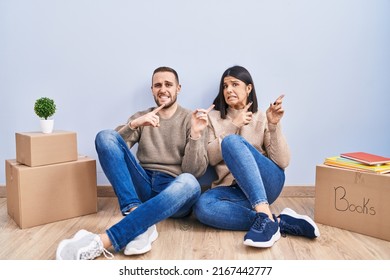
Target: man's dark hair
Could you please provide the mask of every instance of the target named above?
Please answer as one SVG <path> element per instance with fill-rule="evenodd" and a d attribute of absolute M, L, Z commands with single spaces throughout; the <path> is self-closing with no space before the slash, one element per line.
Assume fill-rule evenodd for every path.
<path fill-rule="evenodd" d="M 159 67 L 155 69 L 152 76 L 155 76 L 153 75 L 159 72 L 169 72 L 173 73 L 175 77 L 178 84 L 180 84 L 179 82 L 179 78 L 177 72 L 172 68 L 165 66 L 161 66 L 163 67 Z"/>

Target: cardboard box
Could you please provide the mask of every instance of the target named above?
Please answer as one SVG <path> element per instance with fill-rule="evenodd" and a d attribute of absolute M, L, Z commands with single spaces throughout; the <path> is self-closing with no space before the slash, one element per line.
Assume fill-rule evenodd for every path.
<path fill-rule="evenodd" d="M 30 166 L 30 167 L 46 165 L 77 160 L 78 155 L 77 150 L 77 141 L 75 132 L 59 131 L 54 131 L 53 133 L 47 134 L 37 132 L 15 133 L 16 143 L 16 158 L 17 162 Z"/>
<path fill-rule="evenodd" d="M 343 169 L 319 164 L 316 169 L 315 204 L 315 221 L 319 223 L 336 227 L 390 241 L 390 175 L 377 174 Z"/>
<path fill-rule="evenodd" d="M 26 228 L 93 213 L 97 213 L 97 193 L 96 170 L 96 161 L 87 157 L 80 157 L 77 161 L 36 167 L 30 167 L 17 163 L 16 160 L 6 160 L 6 178 L 7 208 L 9 216 L 18 224 L 20 228 Z"/>

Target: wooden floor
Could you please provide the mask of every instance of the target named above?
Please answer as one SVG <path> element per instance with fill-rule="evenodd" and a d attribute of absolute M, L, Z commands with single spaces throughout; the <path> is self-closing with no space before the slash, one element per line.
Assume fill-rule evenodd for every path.
<path fill-rule="evenodd" d="M 291 236 L 283 237 L 272 247 L 268 249 L 261 249 L 249 247 L 242 244 L 244 232 L 219 230 L 204 226 L 192 217 L 182 219 L 170 219 L 160 222 L 157 226 L 159 237 L 153 244 L 152 250 L 144 255 L 134 256 L 125 256 L 122 251 L 115 253 L 115 260 L 129 259 L 146 260 L 202 260 L 206 259 L 231 260 L 259 259 L 276 260 L 390 260 L 390 242 L 319 224 L 321 235 L 318 239 L 314 240 Z M 0 198 L 0 244 L 2 244 L 0 252 L 0 260 L 49 260 L 55 258 L 55 253 L 58 243 L 63 239 L 71 237 L 78 230 L 83 228 L 92 232 L 102 232 L 122 218 L 118 208 L 116 197 L 99 197 L 98 202 L 99 213 L 21 230 L 7 214 L 6 198 Z M 306 214 L 313 217 L 314 197 L 280 197 L 272 207 L 273 213 L 278 213 L 285 207 L 290 207 L 302 214 Z"/>

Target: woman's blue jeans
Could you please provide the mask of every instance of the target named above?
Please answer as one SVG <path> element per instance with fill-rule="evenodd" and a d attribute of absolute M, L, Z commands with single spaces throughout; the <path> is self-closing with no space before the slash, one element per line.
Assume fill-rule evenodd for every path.
<path fill-rule="evenodd" d="M 285 177 L 284 170 L 279 167 L 271 160 L 262 154 L 242 137 L 238 135 L 229 135 L 224 138 L 221 144 L 222 154 L 225 163 L 236 180 L 236 184 L 229 186 L 219 186 L 211 189 L 202 194 L 194 207 L 194 213 L 199 221 L 207 225 L 218 228 L 232 230 L 249 230 L 255 218 L 256 212 L 253 210 L 255 206 L 261 203 L 265 203 L 272 204 L 280 194 L 284 185 Z"/>
<path fill-rule="evenodd" d="M 138 207 L 119 222 L 106 231 L 110 239 L 115 250 L 118 251 L 125 247 L 133 239 L 144 232 L 151 226 L 169 217 L 179 218 L 188 215 L 191 211 L 192 207 L 200 195 L 200 187 L 199 183 L 195 177 L 188 173 L 183 173 L 176 177 L 157 171 L 143 169 L 136 159 L 119 133 L 113 130 L 103 130 L 97 134 L 95 141 L 96 148 L 101 166 L 106 176 L 110 182 L 118 198 L 120 209 L 123 214 L 127 211 L 136 206 Z"/>

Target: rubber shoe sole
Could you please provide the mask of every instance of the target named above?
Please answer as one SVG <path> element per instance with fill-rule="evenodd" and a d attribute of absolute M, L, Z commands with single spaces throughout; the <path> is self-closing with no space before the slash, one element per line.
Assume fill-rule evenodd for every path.
<path fill-rule="evenodd" d="M 278 230 L 272 237 L 269 241 L 263 242 L 256 242 L 250 239 L 248 239 L 244 240 L 243 244 L 249 246 L 260 248 L 267 248 L 272 247 L 274 243 L 280 239 L 281 235 L 279 229 Z"/>

